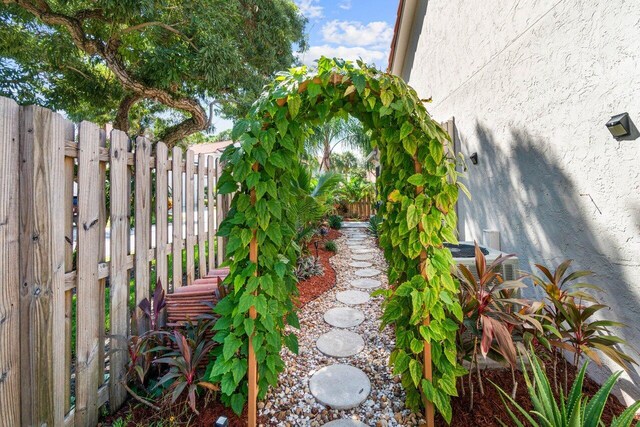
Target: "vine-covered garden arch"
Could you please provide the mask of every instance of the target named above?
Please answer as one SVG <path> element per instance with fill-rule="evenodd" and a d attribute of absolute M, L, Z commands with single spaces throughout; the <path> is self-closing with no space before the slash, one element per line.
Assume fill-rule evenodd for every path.
<path fill-rule="evenodd" d="M 400 374 L 407 396 L 406 405 L 416 411 L 426 406 L 427 417 L 433 419 L 433 405 L 449 421 L 451 417 L 449 397 L 456 394 L 456 378 L 464 373 L 456 358 L 455 334 L 462 315 L 456 296 L 458 289 L 450 271 L 453 260 L 443 241 L 455 242 L 456 216 L 454 206 L 458 196 L 454 158 L 448 149 L 449 137 L 428 114 L 415 91 L 401 79 L 366 66 L 322 57 L 313 75 L 303 67 L 280 74 L 255 103 L 247 118 L 236 123 L 232 136 L 239 144 L 226 150 L 223 156 L 226 166 L 218 184 L 220 193 L 235 192 L 228 218 L 221 224 L 219 235 L 228 237 L 227 251 L 231 273 L 226 281 L 233 290 L 215 308 L 220 317 L 215 327 L 219 353 L 209 369 L 210 379 L 220 383 L 223 400 L 239 414 L 248 398 L 250 424 L 255 423 L 255 401 L 264 397 L 269 385 L 275 385 L 284 366 L 279 354 L 283 344 L 297 353 L 297 338 L 285 326 L 299 327 L 291 297 L 297 292 L 294 268 L 299 252 L 294 240 L 296 213 L 291 209 L 297 196 L 296 165 L 312 125 L 338 117 L 354 116 L 369 130 L 380 154 L 381 174 L 377 184 L 382 204 L 380 211 L 384 218 L 380 239 L 389 266 L 388 275 L 391 288 L 385 291 L 383 322 L 395 324 L 396 346 L 390 358 L 394 374 Z"/>

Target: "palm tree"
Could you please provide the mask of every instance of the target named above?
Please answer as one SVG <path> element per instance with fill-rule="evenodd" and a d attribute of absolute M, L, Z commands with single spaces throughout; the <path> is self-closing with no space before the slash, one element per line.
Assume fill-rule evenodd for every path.
<path fill-rule="evenodd" d="M 337 145 L 342 143 L 349 148 L 354 149 L 358 149 L 365 153 L 371 152 L 371 141 L 369 136 L 359 121 L 353 118 L 346 119 L 334 118 L 321 125 L 314 127 L 311 134 L 307 139 L 305 143 L 306 151 L 317 155 L 322 153 L 322 159 L 320 162 L 319 170 L 327 171 L 331 168 L 330 160 L 331 154 Z"/>

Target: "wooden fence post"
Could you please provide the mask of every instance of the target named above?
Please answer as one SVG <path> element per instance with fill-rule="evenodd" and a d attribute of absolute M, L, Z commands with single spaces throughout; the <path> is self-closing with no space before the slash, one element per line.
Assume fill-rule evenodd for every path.
<path fill-rule="evenodd" d="M 110 249 L 110 324 L 111 344 L 109 394 L 110 407 L 113 412 L 123 404 L 127 396 L 126 391 L 122 383 L 126 378 L 126 365 L 128 358 L 129 319 L 129 271 L 127 267 L 127 259 L 130 236 L 129 215 L 130 209 L 129 196 L 130 180 L 127 163 L 129 138 L 127 134 L 119 130 L 112 130 L 111 136 L 110 159 L 110 202 L 111 226 Z"/>
<path fill-rule="evenodd" d="M 20 325 L 19 300 L 20 281 L 19 269 L 15 261 L 19 259 L 19 156 L 19 107 L 15 101 L 0 96 L 0 168 L 0 249 L 0 298 L 0 355 L 0 405 L 2 412 L 0 419 L 0 427 L 10 427 L 20 425 L 20 357 Z"/>
<path fill-rule="evenodd" d="M 423 357 L 423 375 L 426 380 L 430 382 L 432 381 L 432 368 L 431 345 L 426 341 L 424 342 Z M 426 400 L 425 405 L 425 417 L 428 427 L 434 427 L 434 404 L 430 401 Z M 414 169 L 416 173 L 422 173 L 422 167 L 417 158 L 414 158 Z M 427 254 L 425 249 L 423 249 L 420 254 L 420 264 L 426 262 Z M 421 266 L 420 270 L 425 280 L 428 280 L 426 273 L 426 269 Z M 423 192 L 423 186 L 418 186 L 415 191 L 416 196 Z M 429 326 L 430 320 L 428 314 L 423 323 L 424 326 Z M 424 231 L 421 221 L 418 226 L 420 232 Z"/>
<path fill-rule="evenodd" d="M 35 106 L 21 107 L 20 150 L 20 292 L 20 322 L 21 388 L 20 399 L 22 406 L 21 425 L 64 425 L 65 354 L 64 281 L 65 252 L 64 221 L 55 220 L 64 210 L 64 156 L 66 120 L 57 113 Z"/>

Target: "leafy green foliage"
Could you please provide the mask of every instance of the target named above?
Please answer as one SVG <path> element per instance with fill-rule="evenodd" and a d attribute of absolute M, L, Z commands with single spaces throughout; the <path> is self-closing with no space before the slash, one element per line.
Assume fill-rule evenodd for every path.
<path fill-rule="evenodd" d="M 324 272 L 323 267 L 314 256 L 305 256 L 299 258 L 297 263 L 296 272 L 296 276 L 300 281 L 305 280 L 313 276 L 321 276 Z"/>
<path fill-rule="evenodd" d="M 198 414 L 196 406 L 196 394 L 199 389 L 215 391 L 219 390 L 218 386 L 203 380 L 204 370 L 202 365 L 206 360 L 211 349 L 215 343 L 206 337 L 206 332 L 212 328 L 212 321 L 201 321 L 196 324 L 187 325 L 187 333 L 185 334 L 178 330 L 164 334 L 168 339 L 170 345 L 156 347 L 153 351 L 163 355 L 155 359 L 153 363 L 157 365 L 163 365 L 169 368 L 156 385 L 157 389 L 167 386 L 165 393 L 170 393 L 172 403 L 176 401 L 179 397 L 186 394 L 188 404 L 192 411 Z"/>
<path fill-rule="evenodd" d="M 514 425 L 521 427 L 525 425 L 518 418 L 507 402 L 513 406 L 516 412 L 528 422 L 533 427 L 545 426 L 564 427 L 595 427 L 603 425 L 601 419 L 607 399 L 615 383 L 622 372 L 615 373 L 607 379 L 591 399 L 585 396 L 582 390 L 588 362 L 583 365 L 576 378 L 567 396 L 561 391 L 558 401 L 554 398 L 550 382 L 538 356 L 528 356 L 532 370 L 531 375 L 525 365 L 522 369 L 533 407 L 532 411 L 528 412 L 517 403 L 508 393 L 496 386 L 501 395 L 502 400 L 509 413 Z M 635 413 L 640 407 L 640 400 L 625 410 L 619 417 L 615 418 L 611 424 L 612 427 L 630 427 L 634 420 Z"/>
<path fill-rule="evenodd" d="M 377 215 L 370 216 L 368 229 L 375 238 L 379 237 L 381 226 L 383 219 L 382 217 L 376 214 Z"/>
<path fill-rule="evenodd" d="M 343 220 L 343 217 L 339 215 L 330 215 L 328 218 L 328 223 L 331 228 L 336 229 L 336 230 L 341 229 Z"/>
<path fill-rule="evenodd" d="M 326 241 L 324 245 L 325 250 L 336 253 L 338 249 L 336 244 L 335 241 L 331 240 L 327 241 Z"/>
<path fill-rule="evenodd" d="M 100 123 L 115 121 L 116 128 L 128 130 L 130 121 L 135 132 L 150 127 L 170 145 L 191 133 L 203 130 L 209 125 L 210 105 L 231 116 L 243 115 L 275 71 L 288 67 L 295 61 L 291 45 L 306 46 L 303 32 L 305 22 L 292 0 L 255 0 L 249 3 L 237 0 L 145 0 L 133 1 L 87 0 L 23 2 L 12 0 L 0 4 L 0 94 L 14 98 L 21 103 L 34 103 L 65 112 L 74 120 L 89 120 Z"/>
<path fill-rule="evenodd" d="M 604 292 L 600 287 L 578 280 L 594 274 L 588 270 L 568 272 L 572 260 L 566 260 L 552 273 L 546 266 L 535 264 L 542 276 L 531 275 L 535 285 L 543 289 L 545 296 L 545 303 L 546 321 L 544 325 L 545 333 L 539 336 L 539 340 L 548 347 L 552 346 L 560 350 L 565 350 L 574 354 L 574 363 L 577 367 L 583 354 L 600 366 L 600 357 L 595 350 L 599 350 L 624 369 L 628 371 L 628 366 L 636 363 L 633 358 L 621 350 L 616 346 L 627 343 L 617 336 L 610 334 L 609 328 L 626 327 L 623 323 L 610 320 L 600 320 L 596 318 L 597 313 L 609 308 L 585 290 Z"/>
<path fill-rule="evenodd" d="M 297 328 L 297 320 L 290 297 L 296 293 L 294 268 L 301 249 L 296 242 L 296 211 L 301 193 L 298 181 L 300 155 L 313 126 L 338 118 L 356 117 L 380 152 L 382 174 L 379 180 L 379 195 L 388 202 L 379 209 L 384 221 L 381 227 L 380 242 L 389 263 L 389 280 L 394 288 L 385 293 L 383 323 L 395 325 L 396 346 L 390 359 L 407 392 L 407 406 L 418 411 L 426 398 L 434 404 L 447 421 L 451 419 L 450 395 L 456 395 L 456 378 L 465 372 L 456 359 L 455 329 L 448 326 L 451 313 L 461 320 L 461 308 L 454 296 L 459 289 L 450 272 L 453 261 L 451 254 L 442 244 L 446 241 L 455 242 L 456 216 L 454 206 L 458 196 L 457 176 L 454 159 L 449 156 L 449 136 L 429 116 L 415 91 L 399 78 L 368 67 L 360 61 L 356 64 L 322 57 L 313 76 L 303 67 L 280 74 L 255 103 L 246 119 L 237 122 L 232 137 L 240 144 L 226 149 L 222 159 L 226 165 L 218 184 L 222 193 L 235 192 L 230 211 L 217 234 L 228 238 L 227 255 L 230 271 L 227 281 L 235 289 L 215 307 L 221 317 L 217 324 L 215 340 L 222 344 L 210 369 L 210 380 L 221 384 L 222 399 L 239 412 L 247 396 L 246 370 L 234 366 L 246 366 L 249 339 L 253 344 L 257 360 L 260 398 L 264 397 L 268 386 L 275 384 L 284 366 L 279 354 L 283 344 L 293 350 L 298 349 L 295 336 L 284 331 L 287 323 Z M 431 382 L 422 378 L 423 359 L 420 341 L 426 341 L 432 348 L 434 372 Z M 249 243 L 254 234 L 259 250 L 258 264 L 249 260 Z M 415 165 L 420 165 L 424 185 L 416 186 L 406 180 L 416 173 Z M 255 321 L 249 317 L 251 306 L 258 313 Z"/>

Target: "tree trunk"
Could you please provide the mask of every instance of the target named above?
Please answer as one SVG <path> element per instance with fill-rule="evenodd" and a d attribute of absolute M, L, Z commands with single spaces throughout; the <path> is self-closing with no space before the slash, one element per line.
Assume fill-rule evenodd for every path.
<path fill-rule="evenodd" d="M 323 167 L 325 171 L 329 171 L 330 167 L 330 157 L 331 153 L 330 140 L 325 138 L 323 145 L 323 157 L 320 165 L 320 169 L 322 172 Z"/>

